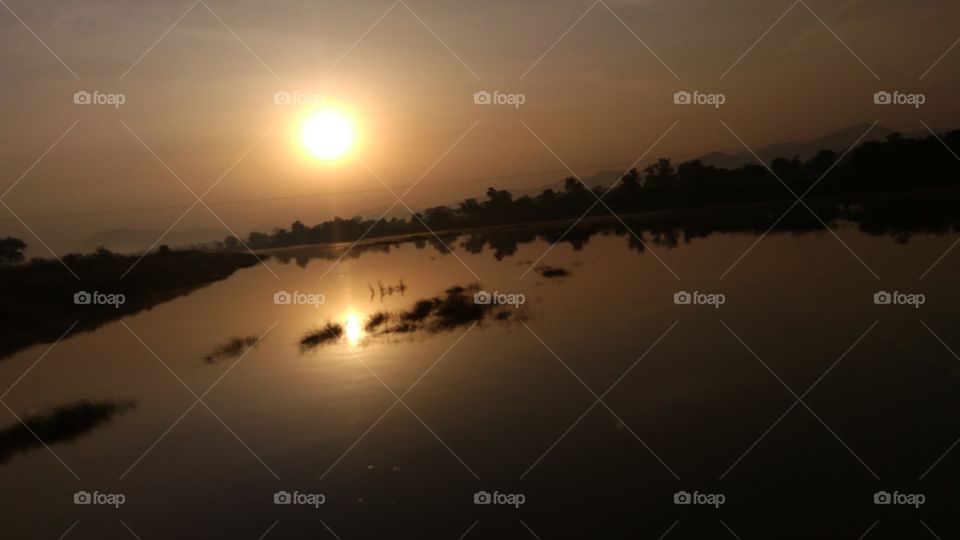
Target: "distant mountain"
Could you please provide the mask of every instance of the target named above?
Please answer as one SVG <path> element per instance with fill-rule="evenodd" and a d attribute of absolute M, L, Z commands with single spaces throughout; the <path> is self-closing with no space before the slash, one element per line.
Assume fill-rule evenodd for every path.
<path fill-rule="evenodd" d="M 580 178 L 584 183 L 592 188 L 599 185 L 609 187 L 623 175 L 623 172 L 613 171 L 599 171 L 589 176 Z M 566 177 L 571 175 L 561 175 L 563 177 L 547 184 L 534 188 L 521 189 L 517 190 L 507 190 L 515 193 L 515 198 L 525 195 L 532 197 L 540 194 L 547 189 L 551 189 L 556 192 L 563 191 Z"/>
<path fill-rule="evenodd" d="M 261 224 L 261 225 L 254 227 L 249 231 L 256 232 L 269 233 L 275 230 L 280 227 L 273 224 Z"/>
<path fill-rule="evenodd" d="M 821 150 L 828 149 L 840 154 L 848 150 L 867 130 L 870 124 L 860 124 L 838 130 L 808 141 L 779 143 L 760 147 L 755 150 L 758 157 L 768 164 L 777 157 L 784 157 L 789 159 L 798 156 L 802 160 L 809 159 Z M 745 151 L 735 154 L 713 152 L 698 158 L 702 163 L 720 168 L 736 168 L 745 164 L 757 164 L 757 159 L 750 152 Z M 861 142 L 877 141 L 882 140 L 896 131 L 882 126 L 876 126 Z M 920 137 L 927 136 L 927 131 L 909 133 L 903 133 L 903 137 Z"/>
<path fill-rule="evenodd" d="M 759 147 L 755 149 L 757 156 L 769 165 L 776 157 L 792 158 L 797 155 L 802 160 L 807 160 L 821 150 L 828 149 L 840 154 L 844 153 L 866 132 L 870 124 L 864 123 L 837 130 L 807 141 L 777 143 Z M 735 169 L 746 164 L 758 164 L 757 158 L 750 152 L 745 150 L 736 154 L 714 151 L 696 158 L 704 164 L 724 169 Z M 549 188 L 557 192 L 563 191 L 566 177 L 570 174 L 557 173 L 553 181 L 533 188 L 505 186 L 492 179 L 490 185 L 510 191 L 516 199 L 525 196 L 535 197 Z M 590 187 L 600 186 L 611 187 L 622 175 L 623 171 L 601 170 L 589 176 L 580 177 Z M 897 131 L 877 125 L 860 142 L 881 141 Z M 356 214 L 366 219 L 376 219 L 388 210 L 386 206 L 367 209 Z M 384 217 L 388 220 L 392 218 L 409 219 L 410 214 L 408 210 L 399 204 Z M 930 133 L 924 130 L 913 132 L 899 132 L 906 138 L 926 137 Z M 461 201 L 457 200 L 441 205 L 456 208 Z M 483 200 L 486 186 L 473 197 Z M 411 205 L 412 210 L 422 212 L 424 208 Z M 675 166 L 690 159 L 678 160 L 673 160 Z M 636 167 L 642 171 L 646 164 Z M 934 129 L 937 133 L 949 130 Z"/>
<path fill-rule="evenodd" d="M 610 187 L 623 176 L 624 171 L 599 171 L 588 177 L 583 177 L 581 178 L 585 184 L 591 187 L 599 186 Z M 559 189 L 563 190 L 563 182 L 559 182 Z"/>
<path fill-rule="evenodd" d="M 864 123 L 837 130 L 808 141 L 778 143 L 759 147 L 755 149 L 757 156 L 769 165 L 776 157 L 792 158 L 797 155 L 802 160 L 809 159 L 821 150 L 828 149 L 840 154 L 847 151 L 867 130 L 870 124 Z M 746 164 L 758 164 L 757 159 L 751 152 L 745 150 L 736 154 L 721 152 L 711 152 L 696 158 L 706 165 L 726 169 L 735 169 Z M 592 187 L 600 185 L 609 187 L 622 176 L 622 171 L 599 171 L 588 177 L 582 177 L 583 182 Z M 562 192 L 565 178 L 559 178 L 549 183 L 535 188 L 518 189 L 514 190 L 507 188 L 515 194 L 515 198 L 525 195 L 535 196 L 547 189 Z M 897 131 L 877 125 L 863 139 L 861 143 L 872 141 L 882 141 Z M 925 137 L 930 133 L 924 130 L 915 132 L 901 132 L 904 137 Z M 673 160 L 675 165 L 688 160 Z"/>
<path fill-rule="evenodd" d="M 102 246 L 119 253 L 141 252 L 150 247 L 164 234 L 164 230 L 116 229 L 97 233 L 85 240 L 82 245 L 85 251 L 95 249 Z M 173 247 L 181 247 L 208 244 L 221 241 L 230 234 L 227 230 L 208 228 L 183 231 L 172 231 L 166 234 L 158 245 L 163 244 Z"/>
<path fill-rule="evenodd" d="M 743 165 L 756 162 L 755 158 L 747 154 L 739 154 L 735 155 L 721 152 L 712 152 L 697 159 L 707 166 L 711 166 L 723 169 L 735 169 Z"/>
<path fill-rule="evenodd" d="M 421 214 L 425 208 L 406 202 L 406 206 L 398 203 L 391 210 L 389 205 L 366 209 L 354 214 L 366 219 L 376 219 L 381 217 L 388 221 L 394 218 L 401 219 L 405 219 L 409 220 L 411 216 L 410 210 Z"/>

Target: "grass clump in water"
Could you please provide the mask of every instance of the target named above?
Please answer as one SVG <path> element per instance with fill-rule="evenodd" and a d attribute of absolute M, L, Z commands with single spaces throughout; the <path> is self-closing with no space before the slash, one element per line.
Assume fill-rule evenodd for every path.
<path fill-rule="evenodd" d="M 332 341 L 340 339 L 344 333 L 344 329 L 342 325 L 337 323 L 328 323 L 320 329 L 307 334 L 301 339 L 300 344 L 301 348 L 306 349 L 312 349 Z"/>
<path fill-rule="evenodd" d="M 221 360 L 229 358 L 235 358 L 239 357 L 252 347 L 256 345 L 258 341 L 257 336 L 249 336 L 245 337 L 235 337 L 224 343 L 217 346 L 213 352 L 203 358 L 208 363 L 215 363 Z"/>

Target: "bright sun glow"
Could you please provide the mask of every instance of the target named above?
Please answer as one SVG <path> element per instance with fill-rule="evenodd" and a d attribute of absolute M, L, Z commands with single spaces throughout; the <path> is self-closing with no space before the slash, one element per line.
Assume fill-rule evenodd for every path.
<path fill-rule="evenodd" d="M 325 160 L 333 160 L 344 156 L 353 148 L 356 137 L 355 131 L 351 122 L 346 116 L 339 112 L 331 110 L 325 110 L 314 113 L 307 118 L 302 129 L 301 138 L 303 144 L 309 153 L 315 157 Z"/>
<path fill-rule="evenodd" d="M 358 344 L 362 336 L 363 332 L 360 316 L 354 313 L 348 313 L 346 316 L 345 331 L 346 339 L 350 345 L 355 346 Z"/>

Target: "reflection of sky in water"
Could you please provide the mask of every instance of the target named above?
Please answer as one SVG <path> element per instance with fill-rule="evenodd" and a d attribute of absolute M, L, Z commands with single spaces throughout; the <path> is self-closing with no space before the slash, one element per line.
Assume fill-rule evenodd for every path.
<path fill-rule="evenodd" d="M 3 400 L 17 412 L 36 411 L 82 399 L 135 400 L 138 407 L 87 437 L 53 449 L 86 480 L 117 479 L 195 400 L 162 363 L 200 395 L 227 373 L 204 400 L 244 442 L 243 446 L 200 405 L 182 419 L 122 482 L 128 497 L 159 501 L 149 512 L 130 507 L 131 517 L 159 528 L 156 537 L 172 537 L 186 530 L 182 523 L 210 521 L 191 494 L 223 502 L 225 515 L 237 515 L 236 493 L 259 489 L 270 495 L 278 484 L 244 446 L 248 446 L 286 481 L 318 478 L 394 401 L 368 368 L 399 394 L 414 382 L 459 339 L 463 338 L 405 399 L 423 420 L 483 476 L 493 470 L 518 475 L 589 405 L 583 387 L 520 325 L 482 325 L 463 337 L 463 329 L 393 343 L 365 339 L 364 321 L 374 312 L 408 310 L 417 300 L 436 297 L 449 287 L 477 281 L 456 258 L 406 244 L 388 253 L 370 253 L 346 261 L 319 280 L 333 262 L 314 258 L 305 268 L 269 261 L 280 281 L 258 266 L 240 271 L 230 278 L 123 320 L 152 350 L 148 350 L 118 322 L 59 343 Z M 579 253 L 561 244 L 542 262 L 572 271 L 562 282 L 521 273 L 550 246 L 541 241 L 520 246 L 516 255 L 497 262 L 489 252 L 457 254 L 481 279 L 484 290 L 526 294 L 532 329 L 597 393 L 607 388 L 674 320 L 677 328 L 607 397 L 609 402 L 681 475 L 697 466 L 719 471 L 769 424 L 763 411 L 782 411 L 783 392 L 718 323 L 721 317 L 792 385 L 814 380 L 872 321 L 882 317 L 884 330 L 864 341 L 818 389 L 817 412 L 849 432 L 852 426 L 836 408 L 842 397 L 832 386 L 863 377 L 866 358 L 894 358 L 870 376 L 894 387 L 900 379 L 922 386 L 943 405 L 956 391 L 943 386 L 946 352 L 916 323 L 917 314 L 904 309 L 875 313 L 870 301 L 878 285 L 831 235 L 773 235 L 763 240 L 723 282 L 716 278 L 756 240 L 747 235 L 719 235 L 658 253 L 682 278 L 678 282 L 650 255 L 627 250 L 625 238 L 596 236 Z M 354 501 L 377 490 L 353 474 L 367 466 L 429 476 L 439 466 L 448 477 L 473 480 L 432 436 L 399 406 L 326 478 L 324 489 Z M 77 483 L 45 450 L 18 455 L 0 469 L 1 518 L 45 507 L 45 519 L 72 523 L 74 508 L 51 503 L 50 491 L 72 493 Z M 907 246 L 845 230 L 839 234 L 889 283 L 917 284 L 917 277 L 956 239 L 948 237 L 917 237 Z M 922 316 L 949 343 L 960 343 L 949 323 L 960 300 L 948 278 L 957 274 L 960 260 L 950 256 L 922 284 L 929 299 Z M 556 461 L 597 451 L 590 425 L 607 430 L 609 417 L 589 416 L 557 449 Z M 212 365 L 202 361 L 217 345 L 237 336 L 262 336 L 276 322 L 276 326 L 234 366 L 235 358 Z M 11 386 L 48 348 L 38 345 L 0 363 L 0 389 Z M 685 309 L 671 303 L 679 289 L 724 292 L 728 303 L 721 309 Z M 303 335 L 330 322 L 344 325 L 341 341 L 303 356 L 297 346 Z M 326 301 L 320 307 L 273 304 L 277 290 L 324 294 Z M 687 459 L 688 436 L 717 438 L 715 451 Z M 924 405 L 892 392 L 879 401 L 916 415 Z M 477 433 L 510 433 L 510 451 L 478 438 Z M 397 284 L 402 278 L 406 291 L 371 298 L 370 289 Z M 260 526 L 255 511 L 230 519 L 250 530 Z M 158 512 L 183 516 L 179 527 L 156 522 Z M 712 422 L 692 421 L 691 410 L 704 411 Z M 627 441 L 632 461 L 645 451 Z M 931 445 L 952 443 L 930 433 Z M 0 408 L 0 423 L 15 420 Z M 900 435 L 896 422 L 882 432 Z M 198 491 L 197 476 L 211 480 Z M 42 490 L 33 479 L 48 478 Z"/>

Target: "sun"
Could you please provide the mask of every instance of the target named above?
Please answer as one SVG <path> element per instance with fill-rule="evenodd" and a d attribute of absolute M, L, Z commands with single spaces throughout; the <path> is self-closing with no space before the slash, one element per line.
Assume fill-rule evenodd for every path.
<path fill-rule="evenodd" d="M 333 110 L 323 110 L 311 114 L 306 118 L 301 131 L 301 141 L 309 154 L 323 160 L 333 160 L 343 157 L 353 149 L 356 138 L 356 134 L 353 124 L 343 113 Z"/>

